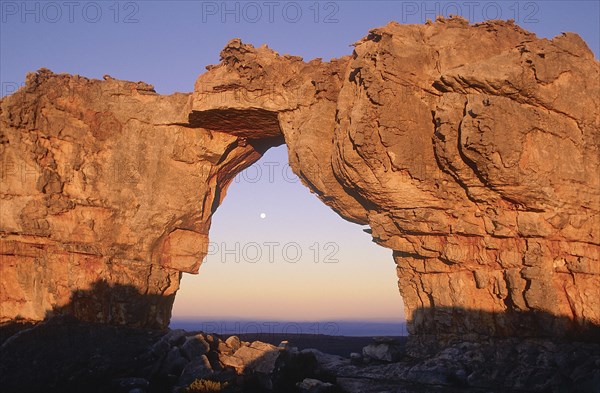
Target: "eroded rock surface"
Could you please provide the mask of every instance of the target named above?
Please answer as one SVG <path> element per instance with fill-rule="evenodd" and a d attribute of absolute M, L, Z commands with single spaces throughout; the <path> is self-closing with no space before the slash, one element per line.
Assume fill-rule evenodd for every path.
<path fill-rule="evenodd" d="M 26 86 L 2 100 L 0 116 L 2 148 L 0 252 L 3 258 L 0 264 L 0 320 L 41 320 L 51 314 L 72 314 L 83 320 L 146 327 L 165 327 L 168 323 L 181 272 L 196 272 L 206 252 L 210 217 L 224 196 L 225 188 L 237 173 L 260 158 L 266 148 L 281 143 L 269 139 L 241 144 L 236 136 L 186 126 L 191 107 L 190 94 L 158 95 L 148 84 L 120 81 L 107 77 L 102 81 L 67 75 L 55 75 L 46 69 L 28 75 Z"/>
<path fill-rule="evenodd" d="M 26 87 L 2 101 L 2 261 L 1 268 L 2 319 L 42 319 L 47 311 L 67 304 L 73 292 L 88 290 L 98 279 L 114 284 L 127 284 L 156 302 L 141 319 L 133 314 L 133 304 L 113 293 L 79 298 L 70 311 L 85 319 L 145 326 L 166 324 L 180 273 L 196 271 L 204 254 L 211 215 L 221 201 L 228 182 L 269 147 L 286 141 L 291 168 L 314 193 L 346 220 L 370 226 L 374 241 L 393 250 L 402 294 L 416 353 L 433 342 L 482 336 L 531 336 L 597 338 L 600 324 L 600 190 L 599 163 L 600 107 L 600 65 L 581 38 L 568 32 L 551 40 L 540 39 L 510 22 L 493 21 L 474 25 L 455 18 L 422 25 L 391 24 L 374 30 L 356 44 L 351 56 L 326 62 L 279 55 L 267 47 L 255 48 L 233 39 L 221 53 L 221 63 L 199 77 L 193 93 L 161 97 L 145 84 L 111 80 L 98 81 L 40 71 L 29 76 Z"/>
<path fill-rule="evenodd" d="M 234 39 L 222 53 L 222 63 L 198 78 L 192 104 L 193 114 L 219 110 L 224 116 L 255 107 L 277 112 L 289 152 L 290 165 L 308 187 L 345 219 L 370 226 L 374 241 L 393 250 L 411 332 L 424 339 L 429 335 L 441 336 L 494 335 L 552 336 L 597 334 L 600 323 L 599 200 L 600 196 L 599 157 L 600 114 L 599 63 L 579 36 L 567 33 L 550 40 L 540 39 L 509 22 L 489 22 L 471 26 L 457 18 L 424 25 L 401 25 L 393 23 L 373 31 L 355 45 L 353 56 L 322 63 L 317 59 L 305 64 L 300 58 L 279 55 L 265 47 L 253 48 Z"/>

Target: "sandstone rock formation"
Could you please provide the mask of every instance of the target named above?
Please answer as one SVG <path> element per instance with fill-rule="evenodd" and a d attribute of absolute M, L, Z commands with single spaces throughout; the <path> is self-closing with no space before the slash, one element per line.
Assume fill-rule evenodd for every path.
<path fill-rule="evenodd" d="M 600 317 L 600 178 L 598 174 L 600 134 L 600 65 L 581 38 L 568 32 L 551 40 L 540 39 L 510 22 L 494 21 L 471 25 L 458 17 L 424 25 L 387 24 L 356 43 L 352 56 L 325 62 L 280 55 L 265 46 L 256 48 L 233 39 L 221 53 L 221 63 L 199 77 L 193 93 L 159 97 L 148 84 L 112 80 L 100 81 L 42 71 L 29 75 L 25 88 L 2 100 L 0 116 L 3 170 L 2 179 L 0 292 L 2 297 L 0 319 L 41 319 L 54 308 L 87 320 L 143 326 L 166 326 L 181 272 L 196 272 L 204 254 L 210 219 L 235 174 L 258 159 L 267 148 L 286 142 L 291 167 L 304 183 L 345 220 L 369 225 L 375 242 L 394 251 L 400 289 L 415 342 L 427 343 L 427 337 L 530 336 L 597 338 Z M 151 305 L 143 316 L 128 297 L 117 291 L 89 291 L 99 279 L 109 286 L 129 284 Z"/>
<path fill-rule="evenodd" d="M 2 101 L 0 114 L 2 150 L 0 265 L 0 320 L 41 320 L 58 309 L 83 320 L 148 327 L 165 327 L 168 323 L 181 272 L 196 272 L 206 252 L 210 217 L 223 198 L 225 188 L 237 173 L 260 158 L 266 147 L 274 145 L 273 140 L 259 141 L 241 145 L 236 136 L 186 126 L 191 103 L 189 94 L 157 95 L 151 85 L 109 79 L 102 81 L 67 75 L 57 75 L 43 69 L 27 76 L 26 86 Z"/>
<path fill-rule="evenodd" d="M 561 335 L 592 330 L 600 324 L 599 198 L 600 188 L 598 145 L 600 132 L 599 89 L 599 65 L 583 41 L 575 34 L 565 34 L 552 40 L 539 39 L 509 22 L 491 22 L 470 26 L 462 19 L 451 19 L 424 26 L 389 24 L 356 43 L 352 57 L 324 63 L 279 55 L 265 47 L 255 49 L 234 39 L 222 53 L 222 63 L 200 77 L 196 85 L 190 119 L 210 113 L 232 120 L 253 108 L 277 113 L 295 173 L 327 204 L 347 220 L 370 225 L 375 242 L 394 250 L 400 287 L 413 335 L 476 334 L 489 335 Z M 221 131 L 239 133 L 222 123 Z M 200 121 L 197 126 L 212 127 L 209 123 Z M 259 138 L 260 132 L 252 131 L 247 134 Z"/>

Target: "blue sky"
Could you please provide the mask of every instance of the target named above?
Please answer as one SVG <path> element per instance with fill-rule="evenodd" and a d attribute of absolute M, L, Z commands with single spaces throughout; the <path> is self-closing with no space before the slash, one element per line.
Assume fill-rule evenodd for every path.
<path fill-rule="evenodd" d="M 244 2 L 200 1 L 0 1 L 0 76 L 2 96 L 9 94 L 22 84 L 26 73 L 43 67 L 100 79 L 105 73 L 117 78 L 152 83 L 160 94 L 192 91 L 195 80 L 207 65 L 218 63 L 220 49 L 234 36 L 255 45 L 267 44 L 282 54 L 300 55 L 306 60 L 318 57 L 328 59 L 351 54 L 351 44 L 366 35 L 370 29 L 395 20 L 402 23 L 422 23 L 438 14 L 459 14 L 475 22 L 491 18 L 514 19 L 518 24 L 542 37 L 550 38 L 566 31 L 579 33 L 598 57 L 600 50 L 600 2 L 596 1 L 294 1 L 249 1 Z M 233 183 L 224 202 L 215 215 L 210 235 L 214 245 L 198 276 L 185 275 L 174 309 L 175 318 L 209 318 L 297 320 L 369 319 L 376 320 L 403 320 L 403 312 L 390 251 L 374 245 L 360 226 L 343 221 L 309 192 L 287 168 L 287 149 L 283 146 L 272 150 Z"/>

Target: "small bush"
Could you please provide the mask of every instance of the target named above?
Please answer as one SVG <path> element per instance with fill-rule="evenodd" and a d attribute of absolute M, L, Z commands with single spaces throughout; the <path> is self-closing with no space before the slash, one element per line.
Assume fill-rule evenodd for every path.
<path fill-rule="evenodd" d="M 228 383 L 224 383 L 203 379 L 196 379 L 187 387 L 186 392 L 189 393 L 202 393 L 217 392 L 221 392 L 228 387 Z"/>

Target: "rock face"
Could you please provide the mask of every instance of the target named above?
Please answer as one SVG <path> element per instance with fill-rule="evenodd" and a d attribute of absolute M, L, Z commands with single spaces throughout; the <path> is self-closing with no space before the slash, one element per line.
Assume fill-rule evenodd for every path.
<path fill-rule="evenodd" d="M 599 199 L 598 150 L 600 122 L 598 82 L 599 64 L 579 37 L 570 33 L 544 41 L 508 22 L 492 22 L 471 26 L 459 18 L 422 26 L 404 26 L 393 23 L 372 32 L 355 45 L 354 56 L 325 63 L 278 55 L 265 47 L 256 49 L 233 40 L 222 53 L 222 63 L 199 78 L 193 97 L 193 113 L 216 112 L 230 120 L 252 107 L 276 112 L 290 152 L 290 165 L 307 186 L 345 219 L 371 226 L 374 241 L 393 250 L 411 332 L 424 338 L 429 335 L 558 335 L 589 332 L 600 323 Z"/>
<path fill-rule="evenodd" d="M 413 342 L 420 348 L 455 337 L 522 336 L 597 338 L 600 324 L 600 179 L 598 175 L 600 135 L 600 64 L 579 36 L 567 33 L 550 40 L 540 39 L 509 22 L 495 21 L 472 25 L 457 17 L 424 25 L 387 24 L 356 43 L 352 56 L 326 62 L 279 55 L 267 47 L 256 48 L 233 39 L 221 53 L 221 63 L 199 77 L 193 93 L 159 97 L 147 84 L 112 80 L 100 81 L 42 71 L 28 76 L 26 87 L 2 100 L 0 118 L 3 163 L 0 284 L 2 300 L 0 318 L 39 320 L 54 309 L 86 320 L 144 326 L 165 326 L 181 272 L 196 272 L 205 251 L 210 220 L 232 178 L 270 147 L 286 142 L 291 167 L 304 183 L 344 219 L 370 226 L 374 241 L 393 250 Z M 147 307 L 145 314 L 120 291 L 93 291 L 100 279 L 108 287 L 127 285 Z"/>
<path fill-rule="evenodd" d="M 186 127 L 191 101 L 190 94 L 157 95 L 150 85 L 109 79 L 102 81 L 67 75 L 55 75 L 46 69 L 28 75 L 26 86 L 13 95 L 2 100 L 0 117 L 2 150 L 0 262 L 0 320 L 24 319 L 39 320 L 56 313 L 72 314 L 83 320 L 148 327 L 163 327 L 168 324 L 175 293 L 178 289 L 181 272 L 196 272 L 206 252 L 210 217 L 223 198 L 225 189 L 236 173 L 259 159 L 266 148 L 282 142 L 263 140 L 241 145 L 237 136 Z"/>

